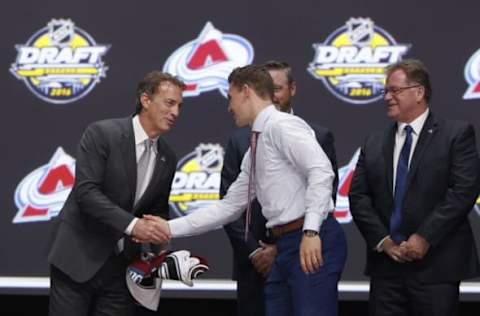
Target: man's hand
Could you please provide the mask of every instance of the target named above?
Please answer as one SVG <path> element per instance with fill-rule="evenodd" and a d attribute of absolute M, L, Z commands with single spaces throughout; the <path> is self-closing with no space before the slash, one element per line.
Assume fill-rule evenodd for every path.
<path fill-rule="evenodd" d="M 395 261 L 401 263 L 408 262 L 406 261 L 411 261 L 411 258 L 406 255 L 406 251 L 404 247 L 401 246 L 396 244 L 390 237 L 389 237 L 384 240 L 384 241 L 382 245 L 383 249 L 384 252 L 391 258 Z"/>
<path fill-rule="evenodd" d="M 266 278 L 270 271 L 276 256 L 277 252 L 276 246 L 272 244 L 266 244 L 260 240 L 259 242 L 262 249 L 256 252 L 251 259 L 252 262 L 257 272 L 261 275 Z"/>
<path fill-rule="evenodd" d="M 402 243 L 401 246 L 408 257 L 412 260 L 421 260 L 425 256 L 429 249 L 430 245 L 426 239 L 417 234 L 412 234 L 408 239 L 407 241 Z"/>
<path fill-rule="evenodd" d="M 319 235 L 310 237 L 305 235 L 303 235 L 300 247 L 300 260 L 302 271 L 306 273 L 313 273 L 317 271 L 323 263 L 322 252 L 322 244 Z"/>
<path fill-rule="evenodd" d="M 132 233 L 132 237 L 133 241 L 140 243 L 151 243 L 163 245 L 169 242 L 171 238 L 170 230 L 167 222 L 161 218 L 157 216 L 149 215 L 144 215 L 143 218 L 138 219 L 133 228 Z"/>

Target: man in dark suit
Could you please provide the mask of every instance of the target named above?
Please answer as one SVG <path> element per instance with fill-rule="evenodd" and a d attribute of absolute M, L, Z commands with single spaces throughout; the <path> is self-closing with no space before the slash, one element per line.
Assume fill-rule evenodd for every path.
<path fill-rule="evenodd" d="M 177 161 L 175 154 L 161 136 L 170 130 L 179 114 L 185 84 L 171 75 L 155 71 L 148 74 L 138 85 L 136 115 L 127 118 L 106 120 L 93 123 L 86 130 L 80 142 L 77 155 L 75 184 L 57 220 L 55 234 L 49 255 L 51 267 L 50 312 L 51 316 L 78 315 L 133 315 L 134 305 L 127 289 L 125 279 L 126 267 L 129 260 L 138 256 L 140 252 L 153 249 L 166 243 L 170 237 L 160 231 L 155 221 L 141 218 L 146 214 L 167 218 L 169 209 L 168 199 Z"/>
<path fill-rule="evenodd" d="M 241 217 L 236 221 L 225 226 L 225 230 L 231 242 L 234 254 L 233 265 L 234 277 L 237 281 L 237 315 L 242 316 L 265 316 L 264 283 L 276 255 L 276 248 L 274 244 L 269 244 L 268 239 L 265 235 L 265 225 L 266 221 L 262 214 L 259 202 L 255 199 L 252 203 L 252 212 L 251 229 L 248 235 L 249 240 L 245 241 L 245 216 Z M 240 172 L 240 168 L 243 157 L 250 145 L 250 128 L 243 128 L 236 131 L 230 138 L 226 147 L 221 182 L 221 196 L 225 195 L 229 187 L 235 180 Z M 292 113 L 292 99 L 296 92 L 296 84 L 293 78 L 291 67 L 285 62 L 271 61 L 264 64 L 272 77 L 274 84 L 274 102 L 278 109 L 284 112 Z M 310 124 L 315 133 L 318 142 L 330 160 L 335 173 L 333 196 L 335 201 L 338 182 L 338 176 L 333 134 L 327 129 L 318 125 Z"/>
<path fill-rule="evenodd" d="M 352 215 L 367 244 L 367 259 L 366 274 L 370 276 L 370 315 L 456 315 L 459 295 L 459 284 L 461 280 L 479 275 L 479 265 L 468 215 L 480 190 L 480 167 L 473 125 L 464 122 L 442 119 L 434 115 L 429 109 L 431 89 L 428 71 L 419 60 L 404 60 L 388 67 L 385 94 L 388 117 L 395 122 L 385 131 L 370 135 L 363 146 L 352 182 L 349 196 Z"/>

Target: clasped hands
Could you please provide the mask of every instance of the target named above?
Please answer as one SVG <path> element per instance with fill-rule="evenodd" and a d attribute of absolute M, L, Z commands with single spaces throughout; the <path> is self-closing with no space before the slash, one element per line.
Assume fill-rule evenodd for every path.
<path fill-rule="evenodd" d="M 131 236 L 133 241 L 139 243 L 151 243 L 161 245 L 163 245 L 169 242 L 171 238 L 171 234 L 169 226 L 167 221 L 158 216 L 150 215 L 143 215 L 143 217 L 138 219 L 133 228 Z"/>
<path fill-rule="evenodd" d="M 407 262 L 411 262 L 415 260 L 421 260 L 425 256 L 429 249 L 430 245 L 426 239 L 417 234 L 412 234 L 407 241 L 403 241 L 400 245 L 396 244 L 389 236 L 384 242 L 382 246 L 383 246 L 383 251 L 391 258 L 395 261 L 401 263 Z"/>

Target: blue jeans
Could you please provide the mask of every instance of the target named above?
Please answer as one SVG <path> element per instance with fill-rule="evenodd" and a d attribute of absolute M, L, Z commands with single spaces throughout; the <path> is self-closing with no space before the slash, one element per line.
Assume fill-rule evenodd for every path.
<path fill-rule="evenodd" d="M 305 274 L 301 269 L 299 253 L 300 244 L 303 234 L 301 229 L 285 235 L 276 242 L 277 250 L 277 256 L 265 285 L 266 316 L 330 316 L 337 315 L 338 307 L 338 294 L 337 285 L 345 264 L 347 251 L 345 236 L 340 224 L 330 215 L 323 223 L 320 232 L 322 243 L 322 254 L 324 263 L 318 271 L 312 274 Z"/>

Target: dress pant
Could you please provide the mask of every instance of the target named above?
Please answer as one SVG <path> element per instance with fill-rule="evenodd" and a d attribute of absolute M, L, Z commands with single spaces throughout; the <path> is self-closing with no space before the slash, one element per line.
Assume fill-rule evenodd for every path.
<path fill-rule="evenodd" d="M 248 262 L 238 267 L 238 275 L 240 276 L 237 281 L 237 316 L 265 316 L 265 310 L 264 285 L 265 280 L 255 269 L 252 263 Z"/>
<path fill-rule="evenodd" d="M 112 255 L 95 275 L 93 278 L 84 283 L 77 283 L 64 273 L 54 266 L 51 266 L 50 274 L 51 281 L 49 302 L 50 316 L 85 316 L 89 315 L 94 316 L 130 316 L 134 314 L 134 303 L 126 285 L 125 276 L 127 263 L 122 255 Z"/>
<path fill-rule="evenodd" d="M 345 264 L 347 251 L 345 236 L 340 224 L 330 215 L 322 224 L 320 232 L 322 243 L 322 254 L 324 263 L 317 272 L 310 274 L 304 273 L 301 269 L 299 253 L 300 245 L 303 234 L 301 229 L 285 235 L 276 242 L 277 250 L 277 256 L 265 285 L 266 316 L 333 316 L 338 314 L 338 283 Z"/>
<path fill-rule="evenodd" d="M 372 277 L 370 284 L 369 311 L 369 315 L 374 316 L 389 316 L 393 315 L 398 316 L 453 316 L 458 315 L 459 282 L 431 284 L 426 284 L 419 281 L 410 274 L 405 273 L 405 275 L 394 277 Z"/>

